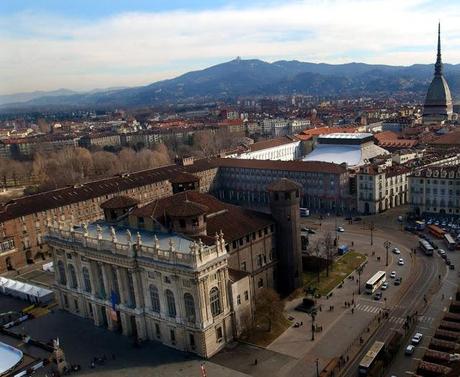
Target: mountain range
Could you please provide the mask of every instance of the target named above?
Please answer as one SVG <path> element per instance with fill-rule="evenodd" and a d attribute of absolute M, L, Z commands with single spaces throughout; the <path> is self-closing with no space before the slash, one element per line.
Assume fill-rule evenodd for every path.
<path fill-rule="evenodd" d="M 238 59 L 212 66 L 202 70 L 190 72 L 174 78 L 157 82 L 144 86 L 128 88 L 113 88 L 82 93 L 78 93 L 63 89 L 52 92 L 36 92 L 10 96 L 10 103 L 5 102 L 7 96 L 0 96 L 0 108 L 4 112 L 10 110 L 32 110 L 70 108 L 89 108 L 140 107 L 171 103 L 237 98 L 243 96 L 263 96 L 287 94 L 304 94 L 318 96 L 350 97 L 363 96 L 391 96 L 399 94 L 409 95 L 422 99 L 433 76 L 434 66 L 418 64 L 410 66 L 375 65 L 360 63 L 338 64 L 312 63 L 296 61 L 278 61 L 270 63 L 255 59 L 249 60 Z M 460 94 L 460 65 L 444 64 L 445 76 L 449 84 L 454 98 L 458 98 Z"/>

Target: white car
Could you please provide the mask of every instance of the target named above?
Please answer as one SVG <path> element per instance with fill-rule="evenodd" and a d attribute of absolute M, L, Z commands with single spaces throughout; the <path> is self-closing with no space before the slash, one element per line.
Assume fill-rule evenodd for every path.
<path fill-rule="evenodd" d="M 390 274 L 390 278 L 395 278 L 396 276 L 396 271 L 392 271 Z"/>
<path fill-rule="evenodd" d="M 398 263 L 398 265 L 402 266 L 403 264 L 404 266 L 404 262 L 403 258 L 399 258 Z"/>
<path fill-rule="evenodd" d="M 339 226 L 338 228 L 337 226 L 337 231 L 340 232 L 345 232 L 345 229 L 343 227 Z"/>
<path fill-rule="evenodd" d="M 396 247 L 392 249 L 392 252 L 395 254 L 399 255 L 401 253 L 399 249 Z"/>
<path fill-rule="evenodd" d="M 412 355 L 414 353 L 415 347 L 415 346 L 411 344 L 407 346 L 405 350 L 405 354 L 408 355 Z"/>
<path fill-rule="evenodd" d="M 386 290 L 389 286 L 388 282 L 384 282 L 381 286 L 381 290 Z"/>
<path fill-rule="evenodd" d="M 411 343 L 414 345 L 418 345 L 421 341 L 423 336 L 424 335 L 420 333 L 416 333 L 413 337 L 411 341 Z"/>

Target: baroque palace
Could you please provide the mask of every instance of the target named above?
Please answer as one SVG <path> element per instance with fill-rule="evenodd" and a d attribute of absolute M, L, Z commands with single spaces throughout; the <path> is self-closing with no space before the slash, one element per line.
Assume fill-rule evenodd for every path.
<path fill-rule="evenodd" d="M 119 331 L 138 340 L 152 339 L 182 350 L 196 353 L 204 357 L 210 357 L 239 335 L 251 321 L 258 294 L 263 287 L 275 288 L 286 294 L 301 286 L 302 267 L 299 226 L 300 185 L 283 178 L 269 185 L 271 216 L 221 202 L 212 196 L 192 189 L 159 199 L 139 208 L 137 200 L 124 196 L 116 196 L 102 203 L 104 219 L 95 222 L 64 226 L 57 221 L 50 223 L 45 239 L 52 251 L 55 268 L 56 294 L 60 307 L 77 315 L 92 319 L 96 325 Z M 189 180 L 185 186 L 193 185 L 193 180 Z"/>

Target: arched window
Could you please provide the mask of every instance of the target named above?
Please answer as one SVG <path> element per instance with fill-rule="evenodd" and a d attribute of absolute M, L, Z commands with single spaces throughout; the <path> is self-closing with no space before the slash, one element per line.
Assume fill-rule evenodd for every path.
<path fill-rule="evenodd" d="M 87 292 L 91 293 L 91 289 L 92 289 L 91 285 L 91 281 L 89 271 L 87 267 L 83 267 L 82 270 L 83 279 L 84 285 L 84 290 Z"/>
<path fill-rule="evenodd" d="M 67 280 L 66 276 L 65 269 L 64 265 L 62 261 L 58 261 L 57 268 L 58 266 L 59 280 L 60 284 L 65 285 L 67 284 Z"/>
<path fill-rule="evenodd" d="M 210 302 L 212 315 L 215 316 L 219 315 L 221 313 L 220 294 L 219 289 L 215 287 L 211 289 L 210 294 Z"/>
<path fill-rule="evenodd" d="M 189 293 L 185 293 L 184 296 L 185 312 L 187 320 L 191 322 L 195 322 L 196 317 L 195 316 L 195 309 L 194 300 L 193 296 Z"/>
<path fill-rule="evenodd" d="M 165 292 L 168 309 L 168 313 L 169 317 L 175 318 L 176 316 L 176 309 L 174 295 L 170 290 L 166 290 L 166 292 Z"/>
<path fill-rule="evenodd" d="M 69 264 L 68 267 L 68 269 L 70 277 L 70 287 L 76 289 L 78 285 L 77 280 L 77 278 L 75 268 L 72 264 Z"/>
<path fill-rule="evenodd" d="M 158 290 L 156 286 L 152 285 L 151 284 L 149 288 L 150 292 L 150 296 L 151 300 L 152 311 L 159 313 L 160 313 L 160 302 Z"/>

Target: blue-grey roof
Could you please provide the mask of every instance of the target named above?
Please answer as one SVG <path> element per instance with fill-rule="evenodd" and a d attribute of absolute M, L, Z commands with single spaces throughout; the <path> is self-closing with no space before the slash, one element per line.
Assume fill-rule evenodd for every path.
<path fill-rule="evenodd" d="M 137 231 L 141 236 L 142 244 L 153 246 L 155 241 L 155 236 L 157 237 L 160 249 L 166 250 L 170 248 L 169 243 L 171 239 L 173 241 L 175 250 L 184 253 L 188 253 L 190 250 L 190 246 L 194 241 L 179 234 L 171 232 L 155 232 L 146 230 L 142 230 L 126 227 L 114 226 L 117 242 L 118 243 L 128 245 L 128 239 L 127 230 L 129 230 L 131 234 L 131 243 L 136 243 Z M 112 241 L 111 225 L 102 221 L 89 224 L 88 227 L 88 236 L 96 238 L 97 236 L 97 225 L 101 227 L 102 240 Z M 80 226 L 73 226 L 76 233 L 83 233 L 83 228 Z"/>

